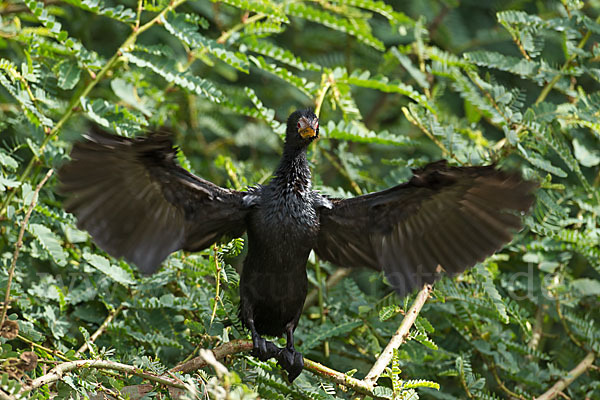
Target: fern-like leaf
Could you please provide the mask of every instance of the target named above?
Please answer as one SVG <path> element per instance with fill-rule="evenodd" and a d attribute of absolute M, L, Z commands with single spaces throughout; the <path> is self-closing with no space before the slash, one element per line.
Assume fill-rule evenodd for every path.
<path fill-rule="evenodd" d="M 382 42 L 373 36 L 368 25 L 354 23 L 350 20 L 336 16 L 326 11 L 301 3 L 289 3 L 286 8 L 286 12 L 293 16 L 303 18 L 321 24 L 330 28 L 336 30 L 346 33 L 355 37 L 360 41 L 382 52 L 385 48 Z"/>
<path fill-rule="evenodd" d="M 193 75 L 181 73 L 178 70 L 173 60 L 155 56 L 139 52 L 127 53 L 124 54 L 127 59 L 139 67 L 148 69 L 163 77 L 164 79 L 199 95 L 207 98 L 216 103 L 220 103 L 224 98 L 222 92 L 214 86 L 212 82 Z"/>
<path fill-rule="evenodd" d="M 410 145 L 412 142 L 408 137 L 391 134 L 387 131 L 376 132 L 368 130 L 364 125 L 352 121 L 348 123 L 344 121 L 340 121 L 336 124 L 334 121 L 329 121 L 325 130 L 324 128 L 325 137 L 333 139 L 349 140 L 352 141 L 365 143 L 388 144 L 402 146 Z"/>
<path fill-rule="evenodd" d="M 425 96 L 418 92 L 414 88 L 399 81 L 389 81 L 385 76 L 371 76 L 369 71 L 364 71 L 356 70 L 347 79 L 347 83 L 362 87 L 375 89 L 383 92 L 392 93 L 398 93 L 410 98 L 433 113 L 435 113 L 435 111 Z"/>
<path fill-rule="evenodd" d="M 137 14 L 131 9 L 127 8 L 120 4 L 115 7 L 105 7 L 100 0 L 65 0 L 65 2 L 95 14 L 104 16 L 121 22 L 128 23 L 134 22 Z"/>
<path fill-rule="evenodd" d="M 316 64 L 304 61 L 295 55 L 290 51 L 282 48 L 268 41 L 262 40 L 257 40 L 254 38 L 242 40 L 243 45 L 250 51 L 263 55 L 298 69 L 302 71 L 309 70 L 320 72 L 323 68 Z"/>
<path fill-rule="evenodd" d="M 167 31 L 194 49 L 203 50 L 208 52 L 229 65 L 243 72 L 248 73 L 249 66 L 247 57 L 243 54 L 239 52 L 233 52 L 227 49 L 222 45 L 213 40 L 206 38 L 197 31 L 197 25 L 189 22 L 190 18 L 184 14 L 179 14 L 172 12 L 161 19 Z"/>
<path fill-rule="evenodd" d="M 337 324 L 335 325 L 330 322 L 327 322 L 319 326 L 311 331 L 306 339 L 300 347 L 300 352 L 305 352 L 316 347 L 326 340 L 338 336 L 346 334 L 363 324 L 359 321 L 352 321 Z"/>
<path fill-rule="evenodd" d="M 249 56 L 249 58 L 256 66 L 262 70 L 278 77 L 291 85 L 303 93 L 309 98 L 313 97 L 314 92 L 316 89 L 316 85 L 312 82 L 307 81 L 307 80 L 292 73 L 286 69 L 269 63 L 261 56 L 253 57 L 255 56 Z"/>

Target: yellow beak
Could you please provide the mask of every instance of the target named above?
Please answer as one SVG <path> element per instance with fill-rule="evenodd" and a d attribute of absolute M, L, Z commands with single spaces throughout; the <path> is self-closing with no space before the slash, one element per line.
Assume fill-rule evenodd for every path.
<path fill-rule="evenodd" d="M 316 134 L 315 130 L 311 127 L 309 126 L 299 130 L 299 135 L 300 133 L 301 137 L 305 139 L 314 137 Z"/>

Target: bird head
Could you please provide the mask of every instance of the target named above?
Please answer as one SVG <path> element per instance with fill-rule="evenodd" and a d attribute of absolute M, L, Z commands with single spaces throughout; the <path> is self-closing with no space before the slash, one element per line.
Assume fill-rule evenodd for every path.
<path fill-rule="evenodd" d="M 296 147 L 305 147 L 318 137 L 319 133 L 319 120 L 315 113 L 310 108 L 305 110 L 299 110 L 292 113 L 289 117 L 287 122 L 286 137 L 286 144 Z"/>

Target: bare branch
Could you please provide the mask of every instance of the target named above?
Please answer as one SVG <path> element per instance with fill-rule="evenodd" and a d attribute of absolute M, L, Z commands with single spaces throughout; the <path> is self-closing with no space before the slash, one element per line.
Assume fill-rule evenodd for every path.
<path fill-rule="evenodd" d="M 0 400 L 14 400 L 16 399 L 8 394 L 7 394 L 2 390 L 0 388 Z"/>
<path fill-rule="evenodd" d="M 418 294 L 413 304 L 405 316 L 401 324 L 396 332 L 392 337 L 388 344 L 379 357 L 363 381 L 369 382 L 372 388 L 393 357 L 393 351 L 398 348 L 401 344 L 405 342 L 406 338 L 420 311 L 428 298 L 432 288 L 430 284 L 425 284 L 423 288 Z"/>
<path fill-rule="evenodd" d="M 535 399 L 538 400 L 549 400 L 553 399 L 557 396 L 585 371 L 592 366 L 595 359 L 595 352 L 589 352 L 583 360 L 562 379 L 557 382 L 547 391 L 540 396 Z"/>
<path fill-rule="evenodd" d="M 241 352 L 250 351 L 253 347 L 252 341 L 237 339 L 239 340 L 234 340 L 210 350 L 213 352 L 215 359 L 219 360 L 227 356 Z M 207 366 L 208 364 L 202 356 L 198 356 L 186 362 L 180 364 L 171 369 L 172 372 L 180 372 L 187 373 Z"/>
<path fill-rule="evenodd" d="M 28 385 L 24 386 L 21 392 L 30 391 L 60 380 L 67 373 L 74 370 L 78 370 L 84 368 L 90 368 L 110 370 L 114 370 L 135 375 L 153 382 L 185 390 L 189 389 L 185 385 L 173 379 L 169 378 L 149 372 L 144 371 L 139 368 L 134 366 L 106 360 L 77 360 L 60 364 L 54 368 L 48 373 L 34 380 Z"/>
<path fill-rule="evenodd" d="M 304 368 L 333 382 L 351 388 L 357 392 L 375 399 L 381 398 L 373 394 L 374 384 L 366 381 L 354 378 L 348 375 L 335 370 L 334 370 L 308 359 L 304 359 Z"/>
<path fill-rule="evenodd" d="M 27 212 L 21 224 L 17 242 L 15 246 L 13 257 L 8 275 L 8 279 L 2 313 L 0 319 L 0 329 L 4 324 L 9 305 L 10 297 L 10 290 L 18 256 L 23 243 L 24 231 L 32 213 L 34 207 L 37 202 L 40 190 L 54 172 L 51 168 L 46 174 L 42 180 L 37 186 L 34 193 Z"/>
<path fill-rule="evenodd" d="M 88 343 L 94 343 L 116 316 L 124 307 L 122 304 L 115 309 L 111 311 L 105 320 L 97 330 L 91 335 L 90 340 L 85 342 L 77 351 L 74 356 L 77 357 L 82 353 L 88 350 L 89 346 Z"/>

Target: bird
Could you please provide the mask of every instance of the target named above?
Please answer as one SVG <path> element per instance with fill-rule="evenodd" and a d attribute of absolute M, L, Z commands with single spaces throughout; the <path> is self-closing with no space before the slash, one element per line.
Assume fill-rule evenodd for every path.
<path fill-rule="evenodd" d="M 146 273 L 154 273 L 170 253 L 180 250 L 196 252 L 208 247 L 224 237 L 235 238 L 247 233 L 247 254 L 244 260 L 239 284 L 241 321 L 250 332 L 253 344 L 252 355 L 262 360 L 274 358 L 286 372 L 290 383 L 301 373 L 305 359 L 294 347 L 294 332 L 300 319 L 308 288 L 306 264 L 312 250 L 321 259 L 342 267 L 366 267 L 381 271 L 395 291 L 402 297 L 426 283 L 433 283 L 445 273 L 455 275 L 483 260 L 512 240 L 513 234 L 522 228 L 522 218 L 534 202 L 537 183 L 523 178 L 519 173 L 502 171 L 495 166 L 451 166 L 444 160 L 431 163 L 413 171 L 412 179 L 388 189 L 347 199 L 329 197 L 312 188 L 311 173 L 306 153 L 309 145 L 319 137 L 319 117 L 310 109 L 300 109 L 289 115 L 281 159 L 268 184 L 251 186 L 243 191 L 224 188 L 192 174 L 179 165 L 172 135 L 156 133 L 132 138 L 114 135 L 95 128 L 73 146 L 69 161 L 59 169 L 60 192 L 65 196 L 64 208 L 77 217 L 77 226 L 89 233 L 97 245 L 114 257 L 122 257 Z M 263 336 L 286 337 L 285 347 L 281 348 Z"/>

